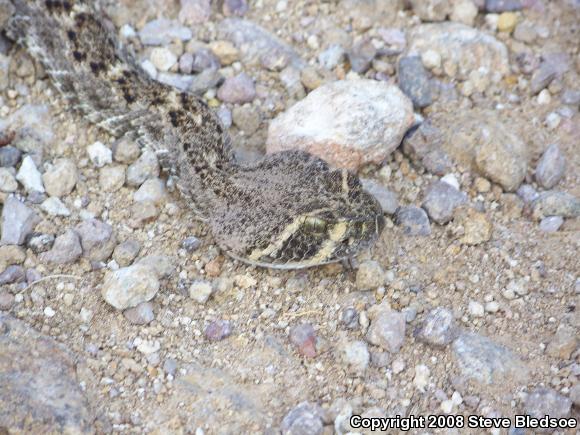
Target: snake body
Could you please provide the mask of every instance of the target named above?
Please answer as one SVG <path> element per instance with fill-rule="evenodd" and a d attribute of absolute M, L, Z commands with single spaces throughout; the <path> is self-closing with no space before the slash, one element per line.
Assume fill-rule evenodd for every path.
<path fill-rule="evenodd" d="M 51 80 L 71 107 L 81 112 L 88 120 L 116 137 L 131 136 L 143 147 L 156 151 L 163 167 L 177 174 L 179 188 L 199 219 L 206 221 L 223 252 L 246 263 L 266 267 L 291 269 L 309 267 L 349 258 L 375 241 L 384 226 L 384 217 L 379 203 L 363 189 L 357 177 L 345 170 L 331 168 L 322 160 L 302 151 L 289 151 L 268 155 L 258 162 L 248 164 L 235 161 L 229 135 L 216 115 L 201 98 L 155 81 L 143 71 L 129 51 L 122 47 L 113 28 L 109 26 L 92 1 L 78 0 L 10 0 L 16 10 L 8 24 L 8 33 L 27 48 L 30 54 L 41 62 Z"/>

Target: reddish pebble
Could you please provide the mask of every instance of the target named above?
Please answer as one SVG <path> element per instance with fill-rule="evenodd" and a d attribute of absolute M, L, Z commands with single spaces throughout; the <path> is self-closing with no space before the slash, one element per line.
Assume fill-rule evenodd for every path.
<path fill-rule="evenodd" d="M 316 356 L 316 335 L 314 329 L 311 324 L 306 323 L 292 327 L 289 336 L 291 343 L 295 345 L 300 354 L 306 357 L 312 358 Z"/>

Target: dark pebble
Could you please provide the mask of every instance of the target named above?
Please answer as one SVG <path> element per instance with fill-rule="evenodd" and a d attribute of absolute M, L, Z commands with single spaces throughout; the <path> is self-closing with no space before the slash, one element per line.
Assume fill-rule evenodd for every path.
<path fill-rule="evenodd" d="M 397 212 L 396 219 L 396 223 L 401 226 L 404 234 L 410 236 L 426 236 L 431 234 L 431 230 L 429 220 L 426 212 L 422 209 L 415 206 L 409 206 L 407 207 L 401 207 Z"/>
<path fill-rule="evenodd" d="M 15 167 L 20 161 L 22 154 L 20 150 L 12 146 L 8 145 L 9 146 L 0 147 L 0 167 Z"/>
<path fill-rule="evenodd" d="M 432 97 L 428 74 L 422 63 L 420 57 L 416 56 L 404 57 L 399 60 L 398 71 L 399 88 L 412 100 L 415 107 L 422 108 L 429 106 L 432 102 Z"/>

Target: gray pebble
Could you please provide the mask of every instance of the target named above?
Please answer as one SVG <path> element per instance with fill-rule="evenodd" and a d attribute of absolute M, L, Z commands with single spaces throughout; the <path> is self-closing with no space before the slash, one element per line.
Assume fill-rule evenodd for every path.
<path fill-rule="evenodd" d="M 467 203 L 467 195 L 444 181 L 439 180 L 432 184 L 427 191 L 422 206 L 427 212 L 430 218 L 439 224 L 443 224 L 448 222 L 453 219 L 453 213 L 455 208 L 463 204 Z"/>
<path fill-rule="evenodd" d="M 120 163 L 130 164 L 134 162 L 140 157 L 141 151 L 140 147 L 136 142 L 126 137 L 120 139 L 113 144 L 113 154 L 114 160 Z"/>
<path fill-rule="evenodd" d="M 0 167 L 15 167 L 20 161 L 22 154 L 20 150 L 12 146 L 8 145 L 9 146 L 0 147 Z"/>
<path fill-rule="evenodd" d="M 535 177 L 539 185 L 546 189 L 550 189 L 556 185 L 561 179 L 565 173 L 566 161 L 565 157 L 557 144 L 551 144 L 546 150 L 542 156 L 536 168 Z"/>
<path fill-rule="evenodd" d="M 97 219 L 88 219 L 76 226 L 75 229 L 80 238 L 83 251 L 83 255 L 93 261 L 106 261 L 110 256 L 116 244 L 116 236 L 112 226 Z"/>
<path fill-rule="evenodd" d="M 302 402 L 285 415 L 280 428 L 283 435 L 321 435 L 323 432 L 323 422 L 324 412 L 320 406 L 316 404 L 308 402 Z"/>
<path fill-rule="evenodd" d="M 260 115 L 256 108 L 250 105 L 246 105 L 242 106 L 235 106 L 232 113 L 233 117 L 233 123 L 241 130 L 247 135 L 251 135 L 257 131 L 260 125 L 261 120 Z"/>
<path fill-rule="evenodd" d="M 576 106 L 580 105 L 580 90 L 573 89 L 567 88 L 569 89 L 565 89 L 562 93 L 561 100 L 563 104 L 567 104 L 572 106 Z M 0 161 L 1 163 L 1 159 L 0 157 Z"/>
<path fill-rule="evenodd" d="M 429 219 L 426 212 L 422 209 L 415 206 L 408 206 L 406 207 L 402 207 L 397 210 L 396 219 L 396 223 L 401 226 L 404 234 L 410 236 L 427 236 L 431 234 Z"/>
<path fill-rule="evenodd" d="M 171 358 L 167 358 L 164 362 L 163 367 L 164 372 L 169 375 L 174 375 L 177 369 L 177 362 L 175 359 Z"/>
<path fill-rule="evenodd" d="M 557 232 L 565 220 L 560 216 L 549 216 L 542 219 L 539 225 L 541 231 L 549 233 Z"/>
<path fill-rule="evenodd" d="M 437 346 L 445 346 L 452 342 L 457 335 L 457 329 L 453 314 L 451 310 L 441 307 L 437 307 L 429 312 L 420 326 L 415 333 L 418 339 L 426 343 Z"/>
<path fill-rule="evenodd" d="M 219 60 L 211 50 L 203 48 L 193 53 L 193 61 L 191 69 L 194 73 L 198 73 L 208 69 L 217 70 L 220 66 Z"/>
<path fill-rule="evenodd" d="M 18 265 L 9 265 L 0 275 L 0 285 L 4 285 L 9 284 L 23 282 L 25 281 L 25 271 L 23 267 Z"/>
<path fill-rule="evenodd" d="M 192 32 L 187 26 L 181 26 L 177 21 L 161 18 L 146 23 L 139 32 L 139 36 L 143 44 L 148 45 L 168 45 L 175 39 L 186 41 L 192 38 Z"/>
<path fill-rule="evenodd" d="M 568 398 L 549 388 L 537 388 L 529 393 L 525 401 L 525 413 L 530 416 L 539 419 L 548 415 L 553 418 L 566 418 L 570 416 L 572 401 Z"/>
<path fill-rule="evenodd" d="M 26 270 L 26 281 L 29 285 L 35 282 L 40 280 L 42 278 L 42 274 L 35 269 L 31 268 Z"/>
<path fill-rule="evenodd" d="M 51 250 L 47 252 L 43 252 L 40 256 L 41 262 L 48 263 L 63 264 L 74 263 L 82 254 L 82 249 L 79 236 L 75 231 L 70 229 L 56 238 Z"/>
<path fill-rule="evenodd" d="M 249 8 L 247 0 L 224 0 L 222 9 L 225 16 L 242 16 L 246 14 Z"/>
<path fill-rule="evenodd" d="M 364 372 L 368 367 L 370 360 L 370 355 L 367 344 L 362 341 L 358 340 L 356 341 L 343 341 L 339 344 L 338 349 L 340 360 L 351 369 L 359 373 Z"/>
<path fill-rule="evenodd" d="M 361 181 L 365 190 L 376 198 L 381 206 L 384 213 L 393 215 L 395 213 L 399 205 L 396 194 L 385 187 L 379 183 L 373 180 L 362 178 Z"/>
<path fill-rule="evenodd" d="M 485 10 L 488 12 L 499 13 L 507 11 L 514 11 L 521 10 L 523 6 L 521 0 L 485 0 Z"/>
<path fill-rule="evenodd" d="M 190 236 L 185 239 L 181 242 L 181 247 L 187 251 L 187 252 L 191 253 L 197 250 L 201 245 L 201 240 L 194 236 Z"/>
<path fill-rule="evenodd" d="M 545 55 L 544 53 L 542 61 L 538 69 L 534 72 L 530 81 L 530 87 L 532 94 L 536 94 L 550 85 L 553 80 L 562 76 L 569 68 L 570 59 L 567 53 L 550 53 Z"/>
<path fill-rule="evenodd" d="M 153 304 L 149 302 L 143 302 L 135 307 L 130 308 L 123 311 L 123 314 L 128 321 L 133 324 L 138 325 L 144 325 L 148 324 L 154 320 Z"/>
<path fill-rule="evenodd" d="M 233 77 L 227 78 L 223 84 L 218 90 L 217 96 L 222 101 L 234 104 L 241 104 L 253 101 L 256 95 L 255 85 L 253 79 L 245 73 L 241 73 Z"/>
<path fill-rule="evenodd" d="M 361 263 L 358 268 L 355 281 L 357 289 L 362 290 L 367 290 L 374 289 L 384 284 L 385 280 L 385 273 L 381 265 L 377 261 L 369 260 Z"/>
<path fill-rule="evenodd" d="M 138 264 L 144 265 L 157 274 L 158 278 L 167 278 L 174 272 L 175 268 L 172 261 L 171 257 L 163 255 L 149 255 L 139 260 Z"/>
<path fill-rule="evenodd" d="M 6 311 L 10 310 L 14 302 L 15 298 L 12 294 L 6 291 L 2 290 L 0 292 L 0 310 L 2 310 Z M 0 330 L 1 332 L 1 327 Z"/>
<path fill-rule="evenodd" d="M 398 69 L 398 78 L 399 86 L 404 93 L 412 100 L 415 107 L 422 108 L 429 106 L 432 102 L 432 97 L 428 74 L 419 56 L 411 56 L 409 57 L 403 57 L 399 60 Z"/>
<path fill-rule="evenodd" d="M 124 310 L 128 308 L 135 307 L 144 302 L 150 301 L 158 292 L 160 285 L 157 274 L 150 266 L 137 263 L 128 267 L 122 268 L 110 273 L 106 276 L 100 293 L 107 303 L 120 310 Z"/>
<path fill-rule="evenodd" d="M 113 252 L 113 258 L 121 267 L 125 267 L 130 265 L 137 256 L 141 248 L 139 242 L 133 239 L 129 239 L 116 246 Z"/>
<path fill-rule="evenodd" d="M 371 364 L 375 367 L 380 368 L 384 368 L 390 365 L 392 360 L 391 355 L 387 352 L 371 352 Z"/>
<path fill-rule="evenodd" d="M 59 197 L 67 195 L 74 189 L 78 178 L 77 169 L 73 161 L 69 159 L 60 159 L 45 172 L 42 177 L 46 191 L 50 196 Z"/>
<path fill-rule="evenodd" d="M 180 56 L 178 64 L 179 68 L 179 72 L 183 74 L 190 74 L 192 73 L 194 60 L 193 54 L 187 52 Z"/>
<path fill-rule="evenodd" d="M 380 347 L 392 353 L 397 353 L 403 345 L 405 337 L 406 323 L 404 314 L 393 310 L 389 311 L 381 312 L 373 319 L 365 337 L 369 343 Z"/>
<path fill-rule="evenodd" d="M 534 218 L 539 220 L 547 216 L 560 216 L 566 218 L 574 218 L 580 216 L 580 200 L 568 193 L 559 191 L 548 191 L 540 194 L 532 203 L 532 213 Z"/>
<path fill-rule="evenodd" d="M 233 326 L 230 321 L 226 320 L 217 320 L 210 323 L 206 328 L 204 332 L 204 336 L 210 341 L 220 341 L 230 336 L 233 330 Z"/>
<path fill-rule="evenodd" d="M 365 39 L 355 44 L 352 48 L 348 53 L 348 57 L 351 65 L 351 69 L 355 72 L 360 73 L 364 73 L 370 68 L 371 64 L 377 53 L 377 50 L 369 39 Z"/>
<path fill-rule="evenodd" d="M 223 77 L 218 70 L 211 69 L 207 69 L 192 77 L 192 81 L 188 86 L 188 90 L 193 93 L 200 95 L 204 93 L 208 90 L 217 87 L 223 81 Z"/>
<path fill-rule="evenodd" d="M 50 234 L 34 234 L 28 238 L 27 247 L 31 249 L 37 255 L 43 252 L 45 252 L 51 249 L 54 243 L 55 239 L 54 235 Z"/>
<path fill-rule="evenodd" d="M 437 175 L 442 176 L 448 173 L 453 167 L 453 162 L 449 155 L 442 149 L 438 148 L 432 150 L 428 152 L 422 157 L 421 162 L 425 169 L 431 173 Z"/>
<path fill-rule="evenodd" d="M 141 156 L 133 163 L 128 168 L 126 181 L 129 186 L 138 187 L 147 179 L 158 177 L 160 170 L 158 160 L 156 155 L 153 151 L 147 150 L 141 154 Z"/>
<path fill-rule="evenodd" d="M 15 196 L 11 195 L 5 201 L 2 212 L 2 236 L 0 240 L 0 244 L 14 244 L 19 245 L 24 243 L 27 236 L 31 233 L 34 228 L 41 220 L 34 210 L 29 207 L 18 200 Z"/>
<path fill-rule="evenodd" d="M 40 204 L 46 200 L 47 199 L 47 195 L 45 193 L 37 191 L 30 191 L 27 197 L 27 202 L 31 203 L 32 204 Z"/>
<path fill-rule="evenodd" d="M 341 321 L 344 326 L 349 329 L 357 329 L 359 326 L 359 315 L 355 308 L 349 307 L 342 311 L 341 316 Z"/>
<path fill-rule="evenodd" d="M 521 198 L 524 203 L 529 204 L 531 203 L 538 198 L 539 195 L 535 188 L 531 185 L 527 184 L 522 184 L 515 193 Z"/>

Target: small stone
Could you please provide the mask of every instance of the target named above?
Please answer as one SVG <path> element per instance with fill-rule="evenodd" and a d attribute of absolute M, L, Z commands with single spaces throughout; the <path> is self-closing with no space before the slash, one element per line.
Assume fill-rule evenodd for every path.
<path fill-rule="evenodd" d="M 154 320 L 153 304 L 149 302 L 143 302 L 132 308 L 127 309 L 122 313 L 128 321 L 133 324 L 138 325 L 144 325 L 148 324 Z"/>
<path fill-rule="evenodd" d="M 368 290 L 376 288 L 384 284 L 385 280 L 385 274 L 383 269 L 377 261 L 369 260 L 360 264 L 356 274 L 356 287 L 360 290 Z"/>
<path fill-rule="evenodd" d="M 413 380 L 413 384 L 416 388 L 422 392 L 424 392 L 429 383 L 430 379 L 430 369 L 425 365 L 422 364 L 415 366 L 415 374 Z"/>
<path fill-rule="evenodd" d="M 10 145 L 6 145 L 8 146 L 0 147 L 0 167 L 15 167 L 20 161 L 22 153 L 19 149 Z"/>
<path fill-rule="evenodd" d="M 452 22 L 453 21 L 459 22 L 465 24 L 469 26 L 473 26 L 478 13 L 477 6 L 470 0 L 462 0 L 454 3 L 450 18 Z"/>
<path fill-rule="evenodd" d="M 389 214 L 394 214 L 399 206 L 396 194 L 386 188 L 381 184 L 373 180 L 362 178 L 361 181 L 365 190 L 376 198 L 381 206 L 384 213 Z"/>
<path fill-rule="evenodd" d="M 437 346 L 445 346 L 452 342 L 457 335 L 457 328 L 452 311 L 445 308 L 439 307 L 430 311 L 425 318 L 419 329 L 415 332 L 418 339 L 426 343 Z"/>
<path fill-rule="evenodd" d="M 153 151 L 148 150 L 143 152 L 137 160 L 128 167 L 127 172 L 127 184 L 130 186 L 139 187 L 146 180 L 150 178 L 158 178 L 160 171 L 160 169 L 157 157 Z"/>
<path fill-rule="evenodd" d="M 169 358 L 164 361 L 163 368 L 164 372 L 169 375 L 174 375 L 177 369 L 177 362 L 174 358 Z"/>
<path fill-rule="evenodd" d="M 485 304 L 485 312 L 492 313 L 492 314 L 498 312 L 500 308 L 500 306 L 498 302 L 494 301 L 490 301 Z"/>
<path fill-rule="evenodd" d="M 101 142 L 97 141 L 87 147 L 87 152 L 90 160 L 96 167 L 100 168 L 108 164 L 112 163 L 112 151 Z"/>
<path fill-rule="evenodd" d="M 0 192 L 10 193 L 15 192 L 18 188 L 18 184 L 14 175 L 8 168 L 0 167 Z"/>
<path fill-rule="evenodd" d="M 48 197 L 41 205 L 41 209 L 50 215 L 55 216 L 70 216 L 70 211 L 61 200 L 57 197 Z"/>
<path fill-rule="evenodd" d="M 190 253 L 195 252 L 201 245 L 201 240 L 194 236 L 190 236 L 185 239 L 181 242 L 181 247 Z"/>
<path fill-rule="evenodd" d="M 218 40 L 210 43 L 210 48 L 215 55 L 218 59 L 221 65 L 227 66 L 239 60 L 240 56 L 240 52 L 230 41 Z"/>
<path fill-rule="evenodd" d="M 153 272 L 156 274 L 159 279 L 166 278 L 172 275 L 175 269 L 173 263 L 172 258 L 164 255 L 148 255 L 139 260 L 138 264 L 146 266 Z"/>
<path fill-rule="evenodd" d="M 44 308 L 43 312 L 46 317 L 51 318 L 55 316 L 56 314 L 55 310 L 52 307 L 48 306 Z"/>
<path fill-rule="evenodd" d="M 239 104 L 247 103 L 253 101 L 256 95 L 255 85 L 253 79 L 245 73 L 241 73 L 233 77 L 227 78 L 222 86 L 218 90 L 217 95 L 220 100 L 228 103 Z"/>
<path fill-rule="evenodd" d="M 429 219 L 426 212 L 422 209 L 414 206 L 409 206 L 405 207 L 401 207 L 397 210 L 396 219 L 396 223 L 401 226 L 404 234 L 408 236 L 427 236 L 431 234 Z"/>
<path fill-rule="evenodd" d="M 324 80 L 323 78 L 316 68 L 312 67 L 305 67 L 301 72 L 301 82 L 307 90 L 313 90 L 319 87 L 323 84 Z"/>
<path fill-rule="evenodd" d="M 215 70 L 219 69 L 220 65 L 219 59 L 216 56 L 210 49 L 203 48 L 196 51 L 193 57 L 191 69 L 193 72 L 198 73 L 202 72 L 206 70 Z"/>
<path fill-rule="evenodd" d="M 506 348 L 497 344 L 485 337 L 470 333 L 462 333 L 452 344 L 453 353 L 462 374 L 468 378 L 484 384 L 497 384 L 509 380 L 515 382 L 521 382 L 525 383 L 529 378 L 529 370 L 519 357 Z"/>
<path fill-rule="evenodd" d="M 230 321 L 224 320 L 218 320 L 210 323 L 206 328 L 204 332 L 205 337 L 210 341 L 220 341 L 230 336 L 232 332 L 233 327 Z"/>
<path fill-rule="evenodd" d="M 146 224 L 153 221 L 159 214 L 159 210 L 153 202 L 149 201 L 143 202 L 137 202 L 132 205 L 131 210 L 131 217 L 130 226 L 134 228 L 138 228 L 142 227 Z"/>
<path fill-rule="evenodd" d="M 285 415 L 280 428 L 282 435 L 322 435 L 324 428 L 324 412 L 321 407 L 316 404 L 308 402 L 302 402 Z"/>
<path fill-rule="evenodd" d="M 157 205 L 163 204 L 166 200 L 168 196 L 167 192 L 165 188 L 165 184 L 162 179 L 157 178 L 153 178 L 145 181 L 140 187 L 133 195 L 133 200 L 137 202 L 151 201 Z"/>
<path fill-rule="evenodd" d="M 142 340 L 138 337 L 139 340 L 135 339 L 136 348 L 140 352 L 145 355 L 150 355 L 159 351 L 161 347 L 159 341 L 153 340 Z"/>
<path fill-rule="evenodd" d="M 512 12 L 504 12 L 500 14 L 497 25 L 499 31 L 504 32 L 511 33 L 514 29 L 517 23 L 517 15 Z"/>
<path fill-rule="evenodd" d="M 392 369 L 394 374 L 398 374 L 405 370 L 406 365 L 404 360 L 399 357 L 398 357 L 393 360 L 393 362 L 391 367 Z"/>
<path fill-rule="evenodd" d="M 516 192 L 517 196 L 521 198 L 523 202 L 527 204 L 531 204 L 533 201 L 537 199 L 539 195 L 538 193 L 532 185 L 526 184 L 524 184 L 520 186 Z"/>
<path fill-rule="evenodd" d="M 116 244 L 116 237 L 112 226 L 96 219 L 89 219 L 80 223 L 75 229 L 81 240 L 83 255 L 93 261 L 106 261 L 110 256 Z"/>
<path fill-rule="evenodd" d="M 0 290 L 0 310 L 7 311 L 9 311 L 12 307 L 14 303 L 15 299 L 14 295 L 11 294 L 6 291 L 2 290 L 1 292 Z"/>
<path fill-rule="evenodd" d="M 143 44 L 148 45 L 167 45 L 172 43 L 176 39 L 183 41 L 191 40 L 192 36 L 192 30 L 185 26 L 181 26 L 177 21 L 162 18 L 147 22 L 139 32 L 139 36 Z"/>
<path fill-rule="evenodd" d="M 522 9 L 523 5 L 521 0 L 485 0 L 485 9 L 487 12 L 498 13 L 509 11 L 517 11 Z"/>
<path fill-rule="evenodd" d="M 121 165 L 110 165 L 104 167 L 100 169 L 99 174 L 99 184 L 105 192 L 115 192 L 121 188 L 122 188 L 125 182 L 125 166 Z"/>
<path fill-rule="evenodd" d="M 179 20 L 186 24 L 199 24 L 206 23 L 209 19 L 211 15 L 211 7 L 210 0 L 180 0 L 181 6 L 179 14 Z"/>
<path fill-rule="evenodd" d="M 332 44 L 325 50 L 318 55 L 318 61 L 320 65 L 324 68 L 328 70 L 332 70 L 338 65 L 344 61 L 345 55 L 345 51 L 343 47 L 339 44 Z"/>
<path fill-rule="evenodd" d="M 522 279 L 511 280 L 506 287 L 502 294 L 507 299 L 513 299 L 517 296 L 525 296 L 528 292 L 528 284 L 525 279 L 521 278 Z"/>
<path fill-rule="evenodd" d="M 9 265 L 22 264 L 26 258 L 26 254 L 23 248 L 19 246 L 15 245 L 4 245 L 0 247 L 0 271 L 5 270 Z"/>
<path fill-rule="evenodd" d="M 403 345 L 405 337 L 406 322 L 404 314 L 396 311 L 380 312 L 372 321 L 366 335 L 366 339 L 369 343 L 380 347 L 392 353 L 397 353 Z"/>
<path fill-rule="evenodd" d="M 471 300 L 473 301 L 469 301 L 468 307 L 468 311 L 471 316 L 476 317 L 483 317 L 485 313 L 485 311 L 484 307 L 481 303 Z"/>
<path fill-rule="evenodd" d="M 261 56 L 260 60 L 260 64 L 265 68 L 271 71 L 280 71 L 287 67 L 291 60 L 290 54 L 288 52 L 281 50 L 272 50 L 265 53 Z"/>
<path fill-rule="evenodd" d="M 60 159 L 44 173 L 42 177 L 46 191 L 50 196 L 59 197 L 65 196 L 71 193 L 77 183 L 78 177 L 77 169 L 73 161 L 69 159 Z"/>
<path fill-rule="evenodd" d="M 421 55 L 421 61 L 425 67 L 431 70 L 437 68 L 441 67 L 441 60 L 442 62 L 441 56 L 437 51 L 430 49 L 424 51 Z"/>
<path fill-rule="evenodd" d="M 541 105 L 547 105 L 551 103 L 551 95 L 549 90 L 548 89 L 544 89 L 539 92 L 537 99 L 538 104 Z"/>
<path fill-rule="evenodd" d="M 260 115 L 257 111 L 253 106 L 244 105 L 244 106 L 235 106 L 232 113 L 233 117 L 233 123 L 241 130 L 247 135 L 251 135 L 257 131 L 260 125 L 261 120 Z"/>
<path fill-rule="evenodd" d="M 41 220 L 33 209 L 22 203 L 15 196 L 9 196 L 4 203 L 2 211 L 2 236 L 0 240 L 0 244 L 5 245 L 19 245 L 23 244 L 27 236 L 32 232 L 34 228 Z"/>
<path fill-rule="evenodd" d="M 183 74 L 191 74 L 193 69 L 193 65 L 194 59 L 192 54 L 188 52 L 186 52 L 180 56 L 178 63 L 179 67 L 179 72 Z"/>
<path fill-rule="evenodd" d="M 116 246 L 113 252 L 113 258 L 117 263 L 121 267 L 125 267 L 130 265 L 137 256 L 141 248 L 141 247 L 138 241 L 130 239 Z"/>
<path fill-rule="evenodd" d="M 427 191 L 422 206 L 424 208 L 431 219 L 439 224 L 443 224 L 452 220 L 454 211 L 457 207 L 467 202 L 467 195 L 449 184 L 442 180 L 439 180 L 431 185 Z"/>
<path fill-rule="evenodd" d="M 543 218 L 540 222 L 539 226 L 540 230 L 544 232 L 549 233 L 557 232 L 564 222 L 564 219 L 560 216 L 550 216 Z"/>
<path fill-rule="evenodd" d="M 224 0 L 222 9 L 225 16 L 242 16 L 246 14 L 249 8 L 247 0 Z"/>
<path fill-rule="evenodd" d="M 415 14 L 423 21 L 444 21 L 451 11 L 451 2 L 444 0 L 410 0 L 409 2 Z"/>
<path fill-rule="evenodd" d="M 546 150 L 542 156 L 536 168 L 535 178 L 539 185 L 547 189 L 553 188 L 561 179 L 565 173 L 566 163 L 565 157 L 557 144 L 551 144 Z"/>
<path fill-rule="evenodd" d="M 23 160 L 20 168 L 15 178 L 23 185 L 27 192 L 31 192 L 34 191 L 44 193 L 45 189 L 42 181 L 42 177 L 36 166 L 35 162 L 29 154 Z"/>
<path fill-rule="evenodd" d="M 212 284 L 208 281 L 204 280 L 197 280 L 192 283 L 189 289 L 189 297 L 193 299 L 197 302 L 201 304 L 205 304 L 213 293 L 213 288 Z"/>
<path fill-rule="evenodd" d="M 117 271 L 109 272 L 106 277 L 102 287 L 101 294 L 107 303 L 120 310 L 137 306 L 141 303 L 149 301 L 155 296 L 159 289 L 160 285 L 156 272 L 149 267 L 140 263 L 127 267 L 118 269 Z"/>
<path fill-rule="evenodd" d="M 547 416 L 558 419 L 562 418 L 566 418 L 570 416 L 572 401 L 568 398 L 549 388 L 537 388 L 529 393 L 525 401 L 524 409 L 526 414 L 534 418 L 539 419 L 543 418 Z"/>
<path fill-rule="evenodd" d="M 576 106 L 580 105 L 580 90 L 573 89 L 567 88 L 562 93 L 561 99 L 562 103 L 567 105 Z M 0 147 L 0 167 L 2 162 L 1 151 L 2 150 Z"/>
<path fill-rule="evenodd" d="M 533 25 L 526 23 L 519 23 L 515 28 L 513 35 L 516 40 L 527 43 L 532 43 L 536 39 L 537 35 L 536 29 Z"/>
<path fill-rule="evenodd" d="M 488 241 L 491 239 L 493 227 L 491 222 L 487 215 L 483 212 L 480 212 L 471 207 L 460 207 L 456 212 L 454 218 L 454 223 L 463 227 L 464 233 L 460 240 L 461 243 L 468 245 L 477 245 Z"/>
<path fill-rule="evenodd" d="M 372 42 L 368 39 L 363 39 L 353 45 L 352 49 L 348 52 L 348 56 L 351 66 L 352 71 L 362 74 L 368 70 L 371 64 L 377 53 L 376 49 Z"/>
<path fill-rule="evenodd" d="M 177 62 L 177 56 L 172 52 L 168 49 L 164 47 L 155 47 L 151 52 L 150 56 L 150 60 L 156 68 L 161 71 L 167 71 L 173 67 Z"/>
<path fill-rule="evenodd" d="M 341 322 L 349 329 L 357 329 L 359 325 L 359 315 L 355 308 L 349 307 L 342 311 L 341 318 Z"/>
<path fill-rule="evenodd" d="M 43 263 L 66 264 L 74 263 L 82 254 L 82 248 L 78 234 L 70 229 L 55 239 L 51 250 L 40 254 L 40 259 Z"/>
<path fill-rule="evenodd" d="M 11 265 L 6 268 L 0 275 L 0 285 L 4 285 L 22 282 L 26 281 L 25 280 L 25 272 L 24 268 L 18 265 Z"/>
<path fill-rule="evenodd" d="M 424 67 L 420 57 L 416 56 L 410 56 L 408 57 L 403 57 L 399 60 L 398 69 L 398 76 L 399 86 L 404 93 L 412 100 L 415 107 L 422 108 L 429 106 L 432 102 L 432 97 L 428 74 Z"/>
<path fill-rule="evenodd" d="M 338 349 L 339 355 L 339 359 L 345 364 L 358 373 L 364 372 L 368 367 L 370 359 L 370 354 L 366 343 L 362 341 L 345 341 L 339 345 Z"/>
<path fill-rule="evenodd" d="M 124 137 L 119 140 L 113 145 L 113 154 L 114 160 L 120 163 L 129 164 L 133 163 L 137 159 L 141 153 L 140 147 L 136 142 L 132 140 L 127 137 Z"/>
<path fill-rule="evenodd" d="M 558 358 L 564 360 L 568 360 L 576 349 L 578 344 L 578 336 L 574 327 L 566 324 L 561 324 L 557 329 L 556 333 L 551 339 L 546 349 L 547 354 L 555 358 Z"/>
<path fill-rule="evenodd" d="M 292 327 L 290 330 L 289 337 L 290 341 L 296 348 L 299 353 L 305 357 L 312 358 L 317 355 L 316 344 L 317 340 L 315 331 L 311 324 L 305 323 Z"/>
<path fill-rule="evenodd" d="M 540 194 L 532 203 L 532 214 L 535 219 L 539 220 L 548 216 L 560 216 L 566 218 L 574 218 L 580 216 L 580 200 L 573 196 L 565 192 L 553 191 L 548 191 Z"/>

